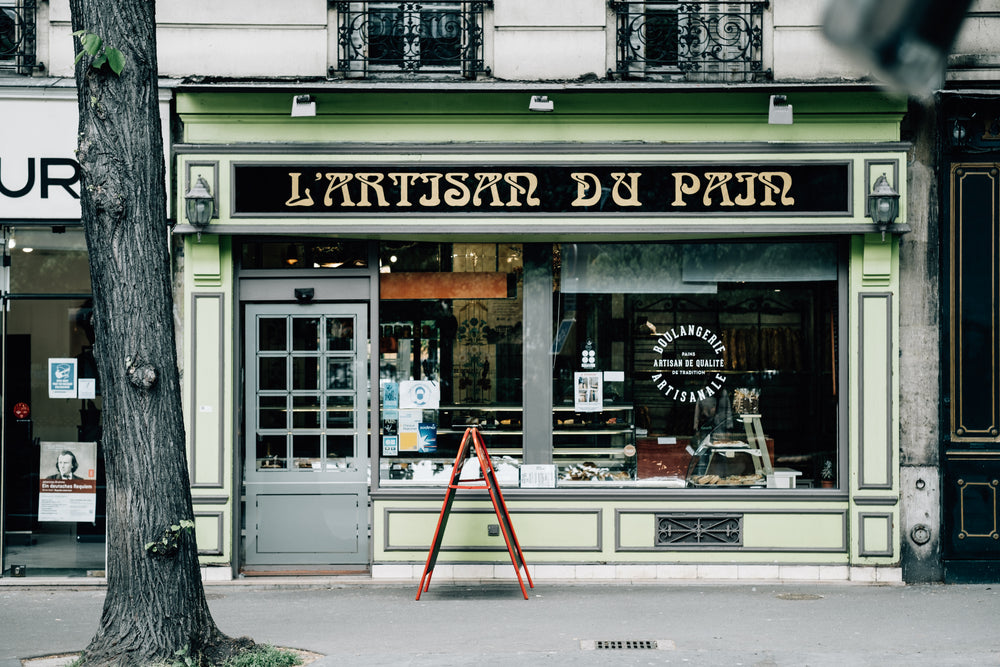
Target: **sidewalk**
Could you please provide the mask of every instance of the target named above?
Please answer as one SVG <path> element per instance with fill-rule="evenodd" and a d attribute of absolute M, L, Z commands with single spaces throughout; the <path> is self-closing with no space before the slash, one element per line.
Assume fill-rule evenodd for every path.
<path fill-rule="evenodd" d="M 516 582 L 434 583 L 416 602 L 416 585 L 301 578 L 205 584 L 211 612 L 222 632 L 249 636 L 258 642 L 322 653 L 312 667 L 398 665 L 414 667 L 472 665 L 728 665 L 1000 665 L 1000 585 L 948 585 L 878 586 L 852 584 L 713 583 L 669 584 L 536 582 L 525 601 Z M 104 588 L 67 581 L 59 588 L 0 587 L 0 667 L 20 667 L 24 658 L 80 651 L 96 630 L 104 598 Z M 597 648 L 597 642 L 641 642 L 638 648 Z"/>

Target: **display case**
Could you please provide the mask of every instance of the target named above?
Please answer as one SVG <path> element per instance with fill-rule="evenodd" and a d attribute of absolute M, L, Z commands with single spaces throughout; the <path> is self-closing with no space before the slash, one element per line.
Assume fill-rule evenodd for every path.
<path fill-rule="evenodd" d="M 691 458 L 686 476 L 687 485 L 693 487 L 763 487 L 767 482 L 768 476 L 774 474 L 773 451 L 769 446 L 762 429 L 760 414 L 742 414 L 733 419 L 737 423 L 722 422 L 699 438 Z"/>
<path fill-rule="evenodd" d="M 636 479 L 636 455 L 633 405 L 604 405 L 601 412 L 578 412 L 574 406 L 556 407 L 553 412 L 553 462 L 556 466 L 557 479 L 560 486 L 596 482 L 630 482 Z"/>

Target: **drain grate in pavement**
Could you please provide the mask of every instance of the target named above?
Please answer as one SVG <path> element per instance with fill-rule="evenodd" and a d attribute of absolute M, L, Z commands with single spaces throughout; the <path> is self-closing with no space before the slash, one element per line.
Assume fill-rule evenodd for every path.
<path fill-rule="evenodd" d="M 782 593 L 775 596 L 779 599 L 786 600 L 818 600 L 823 598 L 823 595 L 808 593 Z"/>
<path fill-rule="evenodd" d="M 671 650 L 675 648 L 674 642 L 670 640 L 581 640 L 581 648 L 585 650 L 624 650 L 629 649 L 652 650 Z"/>

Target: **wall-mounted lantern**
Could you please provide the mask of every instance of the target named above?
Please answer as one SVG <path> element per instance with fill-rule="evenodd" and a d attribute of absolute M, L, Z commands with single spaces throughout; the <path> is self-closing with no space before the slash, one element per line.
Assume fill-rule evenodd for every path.
<path fill-rule="evenodd" d="M 186 216 L 189 223 L 198 229 L 198 236 L 200 240 L 201 230 L 209 224 L 214 214 L 214 198 L 206 181 L 202 176 L 198 176 L 196 182 L 184 195 L 186 207 Z"/>
<path fill-rule="evenodd" d="M 868 215 L 874 221 L 884 240 L 886 231 L 895 221 L 899 212 L 899 195 L 887 181 L 885 174 L 881 174 L 878 178 L 867 198 Z"/>

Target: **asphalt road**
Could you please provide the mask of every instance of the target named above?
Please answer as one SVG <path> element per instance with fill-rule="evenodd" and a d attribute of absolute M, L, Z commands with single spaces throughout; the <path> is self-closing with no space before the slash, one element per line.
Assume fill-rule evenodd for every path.
<path fill-rule="evenodd" d="M 314 651 L 323 655 L 313 666 L 562 665 L 879 665 L 1000 665 L 1000 586 L 739 583 L 698 584 L 552 584 L 537 582 L 524 601 L 515 581 L 505 583 L 435 584 L 415 602 L 416 585 L 351 584 L 303 579 L 293 583 L 244 582 L 206 585 L 210 608 L 219 628 L 230 635 L 248 635 L 258 642 Z M 80 651 L 96 630 L 104 595 L 102 588 L 27 588 L 0 585 L 0 667 L 20 666 L 25 658 Z M 636 642 L 635 648 L 599 648 L 598 642 Z"/>

